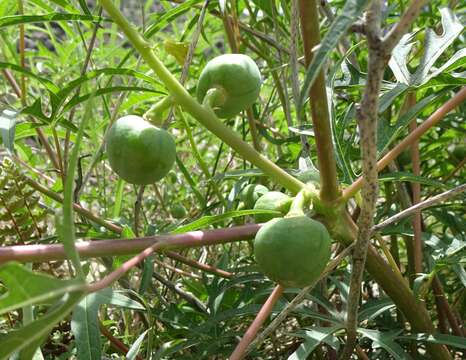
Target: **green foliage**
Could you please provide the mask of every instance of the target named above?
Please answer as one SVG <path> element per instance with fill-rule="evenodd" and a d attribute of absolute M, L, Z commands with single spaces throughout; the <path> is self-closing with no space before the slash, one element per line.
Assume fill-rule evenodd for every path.
<path fill-rule="evenodd" d="M 29 243 L 33 238 L 39 238 L 47 233 L 45 225 L 43 221 L 47 216 L 47 212 L 39 207 L 39 203 L 40 197 L 35 190 L 30 188 L 23 179 L 19 170 L 9 158 L 5 157 L 0 165 L 0 239 L 0 243 L 11 243 L 13 239 L 17 239 L 21 242 Z"/>
<path fill-rule="evenodd" d="M 112 121 L 128 114 L 142 115 L 161 99 L 169 99 L 171 94 L 105 12 L 91 2 L 61 0 L 24 2 L 23 14 L 19 13 L 17 0 L 2 0 L 0 4 L 0 238 L 3 246 L 28 244 L 55 245 L 64 242 L 73 255 L 74 244 L 84 240 L 125 238 L 230 227 L 282 214 L 287 210 L 259 208 L 259 200 L 285 190 L 269 174 L 241 157 L 193 118 L 172 101 L 157 114 L 159 126 L 171 134 L 176 144 L 176 159 L 162 158 L 175 164 L 164 178 L 144 187 L 144 192 L 114 175 L 104 149 L 105 135 Z M 235 51 L 255 60 L 245 75 L 227 70 L 230 89 L 243 91 L 251 84 L 259 86 L 230 107 L 223 123 L 249 144 L 257 140 L 259 153 L 296 178 L 321 190 L 319 174 L 311 164 L 322 165 L 317 156 L 316 138 L 307 103 L 310 89 L 320 70 L 324 69 L 338 177 L 343 188 L 352 183 L 362 171 L 356 114 L 367 77 L 368 52 L 365 37 L 350 26 L 363 19 L 368 0 L 323 2 L 320 21 L 322 44 L 314 49 L 314 60 L 308 68 L 304 66 L 301 34 L 293 40 L 291 2 L 282 1 L 211 1 L 201 19 L 202 0 L 180 2 L 119 2 L 129 21 L 139 27 L 149 45 L 190 94 L 197 97 L 209 60 Z M 276 284 L 262 274 L 249 242 L 238 242 L 181 251 L 183 257 L 224 271 L 209 273 L 163 254 L 155 254 L 102 292 L 86 296 L 67 261 L 35 262 L 30 269 L 17 263 L 5 263 L 0 269 L 0 307 L 4 316 L 0 323 L 0 359 L 22 348 L 22 358 L 31 358 L 39 345 L 45 359 L 122 357 L 99 332 L 99 323 L 130 349 L 126 358 L 201 359 L 228 358 Z M 460 359 L 465 345 L 437 310 L 435 293 L 421 281 L 435 274 L 458 321 L 466 317 L 466 297 L 464 196 L 423 210 L 423 275 L 410 286 L 423 301 L 435 328 L 435 334 L 413 333 L 405 323 L 394 302 L 367 272 L 364 277 L 362 302 L 359 313 L 358 344 L 369 359 L 426 358 L 425 344 L 445 344 Z M 424 6 L 421 14 L 393 52 L 385 72 L 379 101 L 378 158 L 405 138 L 414 119 L 419 125 L 465 85 L 464 6 L 461 2 L 432 1 Z M 249 355 L 250 359 L 313 359 L 340 350 L 345 341 L 345 324 L 350 268 L 346 259 L 321 283 L 291 315 L 296 321 L 288 322 Z M 380 189 L 375 224 L 405 209 L 402 196 L 412 183 L 420 183 L 422 200 L 464 183 L 464 104 L 460 104 L 419 139 L 421 175 L 414 175 L 409 160 L 399 159 L 403 167 L 379 173 Z M 382 235 L 407 282 L 412 279 L 411 219 L 405 219 L 383 229 Z M 107 256 L 80 260 L 87 281 L 101 279 L 128 258 Z M 409 4 L 404 1 L 389 2 L 383 11 L 383 34 L 394 26 Z M 272 311 L 275 316 L 298 293 L 297 289 L 288 288 Z M 19 27 L 24 25 L 26 37 L 25 66 L 21 66 Z M 124 167 L 149 162 L 152 153 L 144 150 L 141 161 L 125 161 Z M 315 252 L 299 249 L 298 256 L 311 256 L 305 263 L 316 264 Z M 100 222 L 71 210 L 80 207 L 89 210 Z M 414 94 L 416 102 L 405 111 L 407 94 Z M 298 60 L 296 79 L 291 65 L 295 55 Z M 25 82 L 25 99 L 16 94 Z M 286 271 L 303 262 L 287 262 Z M 287 239 L 293 238 L 293 229 L 287 229 Z M 115 227 L 102 227 L 104 220 Z M 52 214 L 60 215 L 55 224 Z M 65 207 L 66 223 L 61 216 Z"/>

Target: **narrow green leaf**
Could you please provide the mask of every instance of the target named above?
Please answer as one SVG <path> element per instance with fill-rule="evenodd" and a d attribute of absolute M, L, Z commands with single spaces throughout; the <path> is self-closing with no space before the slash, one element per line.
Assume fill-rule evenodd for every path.
<path fill-rule="evenodd" d="M 408 360 L 412 359 L 410 355 L 404 351 L 400 345 L 395 342 L 396 335 L 402 330 L 398 330 L 389 332 L 382 332 L 375 330 L 371 330 L 362 328 L 358 328 L 357 331 L 374 342 L 373 347 L 381 347 L 384 349 L 397 360 Z"/>
<path fill-rule="evenodd" d="M 298 348 L 295 352 L 288 357 L 288 360 L 303 360 L 307 359 L 309 355 L 314 351 L 321 342 L 324 342 L 334 334 L 337 331 L 343 328 L 341 324 L 333 327 L 314 327 L 311 329 L 296 333 L 294 334 L 300 337 L 303 337 L 305 340 Z"/>
<path fill-rule="evenodd" d="M 63 244 L 67 255 L 73 264 L 79 278 L 84 279 L 85 277 L 80 261 L 80 258 L 75 246 L 75 236 L 73 204 L 74 182 L 75 171 L 77 166 L 80 147 L 86 125 L 91 113 L 93 104 L 92 99 L 86 104 L 85 111 L 81 121 L 74 146 L 71 152 L 69 164 L 67 171 L 67 175 L 64 188 L 63 209 L 63 214 L 62 219 L 59 215 L 56 226 L 59 237 Z"/>
<path fill-rule="evenodd" d="M 308 68 L 306 74 L 301 90 L 297 105 L 298 112 L 300 113 L 305 102 L 309 95 L 309 91 L 322 67 L 332 51 L 334 50 L 342 36 L 344 36 L 350 27 L 358 18 L 362 13 L 369 2 L 368 0 L 347 0 L 341 12 L 341 14 L 337 16 L 331 25 L 327 33 L 323 39 Z"/>
<path fill-rule="evenodd" d="M 50 13 L 52 14 L 40 15 L 17 15 L 7 16 L 0 18 L 0 28 L 11 26 L 15 26 L 20 24 L 35 23 L 53 22 L 66 21 L 86 21 L 99 22 L 103 20 L 108 21 L 108 19 L 104 19 L 97 16 L 77 14 L 57 13 Z"/>
<path fill-rule="evenodd" d="M 58 322 L 66 316 L 82 298 L 83 294 L 82 292 L 75 292 L 77 293 L 66 294 L 60 302 L 51 306 L 48 312 L 39 319 L 17 330 L 10 331 L 10 332 L 0 338 L 0 359 L 6 359 L 14 353 L 25 349 L 21 354 L 23 358 L 32 358 L 37 348 L 41 344 Z"/>
<path fill-rule="evenodd" d="M 144 339 L 146 336 L 149 330 L 146 330 L 139 336 L 133 344 L 128 351 L 126 355 L 126 360 L 134 360 L 138 354 L 139 352 Z"/>
<path fill-rule="evenodd" d="M 9 262 L 0 266 L 0 278 L 8 289 L 8 292 L 0 297 L 0 315 L 18 308 L 33 304 L 42 304 L 47 303 L 67 292 L 79 290 L 84 284 L 80 281 L 75 279 L 69 280 L 61 280 L 43 274 L 39 274 L 30 270 L 26 267 L 16 262 Z"/>
<path fill-rule="evenodd" d="M 81 360 L 101 360 L 101 346 L 98 313 L 100 307 L 105 299 L 106 298 L 98 295 L 101 294 L 108 297 L 107 293 L 111 294 L 111 288 L 106 288 L 96 293 L 92 293 L 88 295 L 78 303 L 74 309 L 71 324 L 71 330 L 75 338 L 77 350 L 77 358 Z"/>

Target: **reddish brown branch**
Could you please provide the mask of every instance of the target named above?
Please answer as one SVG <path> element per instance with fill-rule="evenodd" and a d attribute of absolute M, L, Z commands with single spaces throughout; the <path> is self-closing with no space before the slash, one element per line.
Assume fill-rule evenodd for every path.
<path fill-rule="evenodd" d="M 466 87 L 463 87 L 459 92 L 439 108 L 432 115 L 405 138 L 382 158 L 377 162 L 377 168 L 379 172 L 385 168 L 390 163 L 409 146 L 417 139 L 418 139 L 431 128 L 437 124 L 446 115 L 456 107 L 460 105 L 466 98 Z M 363 182 L 362 178 L 360 177 L 343 192 L 343 198 L 347 200 L 355 194 L 361 189 Z"/>
<path fill-rule="evenodd" d="M 260 328 L 272 311 L 274 306 L 283 293 L 284 289 L 281 285 L 277 285 L 262 307 L 254 320 L 249 327 L 241 340 L 238 344 L 234 351 L 229 358 L 229 360 L 239 360 L 243 358 L 249 345 L 255 338 Z"/>
<path fill-rule="evenodd" d="M 126 239 L 99 240 L 78 242 L 75 244 L 78 252 L 82 258 L 135 254 L 157 243 L 162 244 L 163 249 L 172 248 L 184 248 L 219 244 L 251 239 L 255 236 L 261 225 L 255 224 L 250 224 L 231 228 L 188 232 L 183 234 L 171 235 L 163 235 Z M 59 244 L 53 244 L 49 245 L 21 245 L 0 247 L 0 264 L 8 261 L 31 262 L 40 262 L 58 260 L 65 260 L 66 256 L 63 245 Z"/>
<path fill-rule="evenodd" d="M 207 264 L 203 264 L 191 259 L 185 257 L 175 252 L 168 251 L 164 254 L 173 259 L 181 262 L 185 264 L 203 271 L 204 272 L 210 273 L 221 277 L 228 278 L 232 277 L 234 274 L 231 273 Z"/>

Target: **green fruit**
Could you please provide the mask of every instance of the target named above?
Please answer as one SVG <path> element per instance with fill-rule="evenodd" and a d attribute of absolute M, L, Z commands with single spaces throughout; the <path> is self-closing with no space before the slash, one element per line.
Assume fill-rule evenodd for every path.
<path fill-rule="evenodd" d="M 460 163 L 466 156 L 466 145 L 462 144 L 457 144 L 453 149 L 451 155 L 454 164 L 456 165 Z"/>
<path fill-rule="evenodd" d="M 175 204 L 170 208 L 170 212 L 173 218 L 178 219 L 184 218 L 187 214 L 187 212 L 185 208 L 180 204 Z"/>
<path fill-rule="evenodd" d="M 286 215 L 289 211 L 292 200 L 292 198 L 287 195 L 277 191 L 270 191 L 260 197 L 256 202 L 254 206 L 254 210 L 272 210 L 281 212 L 281 215 L 265 214 L 256 214 L 255 219 L 256 223 L 263 223 L 268 221 L 274 218 Z"/>
<path fill-rule="evenodd" d="M 213 108 L 217 116 L 221 118 L 230 118 L 238 114 L 252 105 L 258 97 L 262 81 L 259 69 L 255 62 L 248 56 L 241 54 L 226 54 L 217 57 L 209 61 L 201 73 L 197 87 L 197 98 L 199 102 L 203 102 L 207 91 L 215 88 L 221 90 L 223 97 L 222 103 L 216 104 Z"/>
<path fill-rule="evenodd" d="M 305 216 L 297 216 L 284 218 L 275 218 L 266 223 L 257 233 L 254 242 L 254 253 L 256 261 L 263 273 L 273 280 L 286 287 L 305 287 L 314 282 L 321 274 L 330 258 L 331 250 L 331 238 L 324 225 Z"/>
<path fill-rule="evenodd" d="M 240 200 L 243 201 L 244 205 L 244 209 L 252 209 L 257 200 L 263 195 L 269 191 L 265 186 L 258 184 L 248 184 L 241 192 L 239 195 Z"/>
<path fill-rule="evenodd" d="M 108 133 L 107 139 L 106 150 L 109 161 L 112 168 L 121 178 L 130 183 L 135 184 L 144 185 L 156 182 L 165 176 L 170 170 L 175 162 L 176 152 L 175 142 L 172 136 L 165 130 L 155 127 L 138 116 L 132 115 L 128 115 L 119 119 L 113 124 Z"/>

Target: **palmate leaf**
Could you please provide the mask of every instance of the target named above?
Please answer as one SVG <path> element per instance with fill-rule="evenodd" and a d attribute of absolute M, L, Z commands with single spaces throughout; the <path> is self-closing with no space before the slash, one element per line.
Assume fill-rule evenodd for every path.
<path fill-rule="evenodd" d="M 30 270 L 24 266 L 16 262 L 9 262 L 0 266 L 0 278 L 5 286 L 8 288 L 8 292 L 0 298 L 0 315 L 10 311 L 27 305 L 47 303 L 56 298 L 66 293 L 79 290 L 83 287 L 83 283 L 77 280 L 62 280 L 51 277 L 47 275 L 37 273 Z"/>
<path fill-rule="evenodd" d="M 375 330 L 371 330 L 362 328 L 358 328 L 357 331 L 363 336 L 368 338 L 373 341 L 373 348 L 381 347 L 385 350 L 397 360 L 409 360 L 413 358 L 406 352 L 403 349 L 400 345 L 395 342 L 397 335 L 403 330 L 396 330 L 387 332 L 383 332 Z"/>
<path fill-rule="evenodd" d="M 413 75 L 410 73 L 407 66 L 411 49 L 414 44 L 412 40 L 414 37 L 415 33 L 408 34 L 404 35 L 399 43 L 393 50 L 389 65 L 395 76 L 398 82 L 411 86 L 420 86 L 431 78 L 428 75 L 435 62 L 458 36 L 462 33 L 463 26 L 451 9 L 447 8 L 440 9 L 442 20 L 443 34 L 437 35 L 433 29 L 427 29 L 426 32 L 424 46 L 424 52 L 419 65 Z"/>
<path fill-rule="evenodd" d="M 81 299 L 83 292 L 74 292 L 66 295 L 57 303 L 50 307 L 49 311 L 45 315 L 39 319 L 17 330 L 14 330 L 0 337 L 0 359 L 6 359 L 16 352 L 21 351 L 20 359 L 31 359 L 40 345 L 59 321 L 63 319 L 74 307 Z"/>
<path fill-rule="evenodd" d="M 330 327 L 315 327 L 293 334 L 305 339 L 295 352 L 288 357 L 288 360 L 303 360 L 308 358 L 308 355 L 312 353 L 318 346 L 322 342 L 327 342 L 329 338 L 333 337 L 333 333 L 345 327 L 341 325 Z"/>

